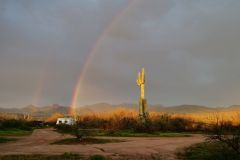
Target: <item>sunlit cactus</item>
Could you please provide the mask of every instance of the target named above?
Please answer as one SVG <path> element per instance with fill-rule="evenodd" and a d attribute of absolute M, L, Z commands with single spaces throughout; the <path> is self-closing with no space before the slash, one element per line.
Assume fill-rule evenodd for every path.
<path fill-rule="evenodd" d="M 136 82 L 140 89 L 139 105 L 139 114 L 140 118 L 141 118 L 145 119 L 147 115 L 146 111 L 147 103 L 146 99 L 145 98 L 145 72 L 144 68 L 142 68 L 142 72 L 139 72 L 138 74 L 138 78 Z"/>

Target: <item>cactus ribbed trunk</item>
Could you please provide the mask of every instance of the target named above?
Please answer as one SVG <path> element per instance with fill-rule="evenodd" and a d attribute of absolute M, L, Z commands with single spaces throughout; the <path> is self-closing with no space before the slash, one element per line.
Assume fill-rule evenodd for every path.
<path fill-rule="evenodd" d="M 140 73 L 139 71 L 138 76 L 138 78 L 136 82 L 140 89 L 139 105 L 139 114 L 140 118 L 146 118 L 146 114 L 147 100 L 145 98 L 145 72 L 144 68 L 142 68 L 142 72 Z"/>

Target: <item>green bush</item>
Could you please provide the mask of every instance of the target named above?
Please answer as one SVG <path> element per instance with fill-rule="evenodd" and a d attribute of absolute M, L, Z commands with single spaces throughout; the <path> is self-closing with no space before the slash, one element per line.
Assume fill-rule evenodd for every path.
<path fill-rule="evenodd" d="M 160 115 L 156 117 L 155 117 L 153 122 L 155 127 L 156 127 L 156 130 L 161 131 L 162 131 L 166 132 L 170 130 L 169 124 L 170 125 L 171 116 L 167 114 L 162 114 L 164 115 Z"/>
<path fill-rule="evenodd" d="M 70 152 L 65 152 L 65 153 L 61 155 L 64 159 L 78 159 L 82 157 L 79 155 L 80 154 Z"/>
<path fill-rule="evenodd" d="M 120 119 L 119 124 L 119 128 L 117 129 L 134 129 L 132 128 L 136 127 L 137 121 L 136 119 L 128 117 L 122 117 L 124 118 Z"/>
<path fill-rule="evenodd" d="M 69 152 L 67 152 L 61 155 L 33 155 L 35 154 L 31 155 L 4 155 L 0 156 L 0 159 L 3 160 L 82 160 L 87 159 L 82 156 L 81 155 Z"/>
<path fill-rule="evenodd" d="M 113 116 L 107 119 L 95 116 L 96 115 L 81 117 L 78 121 L 78 126 L 79 126 L 84 129 L 97 129 L 95 128 L 102 129 L 111 131 L 118 130 L 134 130 L 137 132 L 153 133 L 154 132 L 168 132 L 170 131 L 175 132 L 202 131 L 202 132 L 206 130 L 207 129 L 207 125 L 203 123 L 195 122 L 192 120 L 178 117 L 174 117 L 168 114 L 162 114 L 164 115 L 153 116 L 155 117 L 147 116 L 145 121 L 144 122 L 139 118 L 135 117 L 117 116 Z"/>
<path fill-rule="evenodd" d="M 105 129 L 109 126 L 111 122 L 107 120 L 101 119 L 103 118 L 98 118 L 94 116 L 85 116 L 87 117 L 83 117 L 82 119 L 79 119 L 77 123 L 79 124 L 77 125 L 82 127 L 81 128 L 85 129 L 98 128 Z"/>
<path fill-rule="evenodd" d="M 146 133 L 152 134 L 153 133 L 157 131 L 156 126 L 155 128 L 154 124 L 151 119 L 147 118 L 144 120 L 139 120 L 136 125 L 134 129 L 135 132 Z"/>
<path fill-rule="evenodd" d="M 192 122 L 189 120 L 182 118 L 177 118 L 179 117 L 175 118 L 174 118 L 170 120 L 169 125 L 169 130 L 174 131 L 181 132 L 188 131 L 192 129 L 191 124 L 192 126 Z"/>
<path fill-rule="evenodd" d="M 24 130 L 32 130 L 33 125 L 30 121 L 20 120 L 11 119 L 9 120 L 1 120 L 0 123 L 0 129 L 3 129 L 16 128 Z"/>
<path fill-rule="evenodd" d="M 90 160 L 107 160 L 107 158 L 101 155 L 94 155 L 90 157 Z"/>
<path fill-rule="evenodd" d="M 55 125 L 55 128 L 58 129 L 59 132 L 64 133 L 68 133 L 72 134 L 74 130 L 73 131 L 73 127 L 74 126 L 65 124 L 61 124 L 59 125 Z"/>
<path fill-rule="evenodd" d="M 0 137 L 0 143 L 4 143 L 12 141 L 16 141 L 18 139 L 14 138 L 2 137 Z"/>
<path fill-rule="evenodd" d="M 238 160 L 240 159 L 240 155 L 239 155 L 230 148 L 225 144 L 220 142 L 205 142 L 200 144 L 199 144 L 191 146 L 192 147 L 186 148 L 186 150 L 182 153 L 178 153 L 178 158 L 184 160 Z"/>
<path fill-rule="evenodd" d="M 216 124 L 212 125 L 212 132 L 209 136 L 209 140 L 213 141 L 214 142 L 220 142 L 226 145 L 239 155 L 240 155 L 240 126 L 238 125 L 234 126 L 231 122 L 228 122 L 218 121 Z"/>
<path fill-rule="evenodd" d="M 62 125 L 57 125 L 56 128 L 57 128 L 59 132 L 63 133 L 67 133 L 75 136 L 76 138 L 82 140 L 80 139 L 86 138 L 90 136 L 92 136 L 92 132 L 94 132 L 90 129 L 83 129 L 78 127 L 78 125 L 72 125 L 60 124 Z"/>

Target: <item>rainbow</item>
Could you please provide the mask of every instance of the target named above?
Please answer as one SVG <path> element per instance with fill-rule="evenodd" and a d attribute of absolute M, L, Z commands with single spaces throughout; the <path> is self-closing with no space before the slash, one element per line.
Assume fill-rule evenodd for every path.
<path fill-rule="evenodd" d="M 33 98 L 32 103 L 33 105 L 37 105 L 37 106 L 41 104 L 40 102 L 43 90 L 45 89 L 44 86 L 45 88 L 44 82 L 45 84 L 48 74 L 47 70 L 49 67 L 50 63 L 49 59 L 52 59 L 51 58 L 51 57 L 43 63 L 41 71 L 41 73 L 40 73 L 38 78 L 36 82 L 36 89 L 34 95 L 33 93 Z"/>
<path fill-rule="evenodd" d="M 88 68 L 91 63 L 91 61 L 94 56 L 97 52 L 99 47 L 100 47 L 101 43 L 106 37 L 111 30 L 112 30 L 115 25 L 125 14 L 137 0 L 130 0 L 126 6 L 121 12 L 117 14 L 107 26 L 106 28 L 99 37 L 96 42 L 90 50 L 90 51 L 87 57 L 84 65 L 81 70 L 79 78 L 76 84 L 74 89 L 71 103 L 69 113 L 71 115 L 76 116 L 76 109 L 79 105 L 78 104 L 78 100 L 82 84 Z"/>
<path fill-rule="evenodd" d="M 36 93 L 35 91 L 34 98 L 32 104 L 35 105 L 40 105 L 39 102 L 39 98 L 41 97 L 43 89 L 44 89 L 43 86 L 44 88 L 45 77 L 45 73 L 44 71 L 41 75 L 40 73 L 40 76 L 36 84 L 37 84 L 36 87 L 37 85 L 36 89 Z"/>

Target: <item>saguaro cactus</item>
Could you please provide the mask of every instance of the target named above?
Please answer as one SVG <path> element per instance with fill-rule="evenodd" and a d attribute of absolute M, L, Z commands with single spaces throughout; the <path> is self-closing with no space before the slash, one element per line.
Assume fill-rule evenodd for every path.
<path fill-rule="evenodd" d="M 139 105 L 139 114 L 140 118 L 144 118 L 145 119 L 147 115 L 146 110 L 147 104 L 147 100 L 145 98 L 145 72 L 144 68 L 142 68 L 142 72 L 139 72 L 138 74 L 138 78 L 136 82 L 140 89 Z"/>

